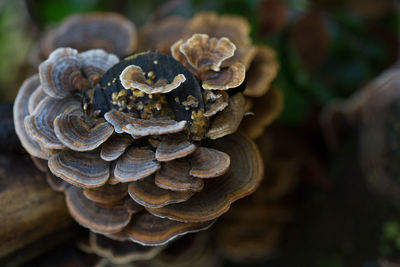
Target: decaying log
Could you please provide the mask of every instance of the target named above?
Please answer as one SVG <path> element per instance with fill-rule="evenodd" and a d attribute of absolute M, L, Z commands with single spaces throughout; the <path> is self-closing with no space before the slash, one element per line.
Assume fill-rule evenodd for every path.
<path fill-rule="evenodd" d="M 63 241 L 76 232 L 69 230 L 75 225 L 66 208 L 64 194 L 53 191 L 46 182 L 45 175 L 36 168 L 28 154 L 24 153 L 15 132 L 12 117 L 12 103 L 0 103 L 0 266 L 18 265 L 17 262 L 22 263 L 28 259 L 32 258 Z"/>
<path fill-rule="evenodd" d="M 44 175 L 36 169 L 28 155 L 24 154 L 0 153 L 0 257 L 4 257 L 8 254 L 40 239 L 71 224 L 72 220 L 69 216 L 65 203 L 63 194 L 53 191 L 47 184 Z"/>

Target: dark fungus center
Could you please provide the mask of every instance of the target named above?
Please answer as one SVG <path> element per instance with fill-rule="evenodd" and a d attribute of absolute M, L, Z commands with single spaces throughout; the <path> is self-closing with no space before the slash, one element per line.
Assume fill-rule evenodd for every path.
<path fill-rule="evenodd" d="M 99 86 L 95 88 L 93 96 L 93 110 L 99 110 L 100 116 L 104 116 L 105 113 L 112 109 L 118 110 L 132 114 L 132 116 L 144 119 L 149 118 L 149 113 L 153 113 L 153 115 L 163 117 L 167 116 L 178 121 L 185 120 L 189 122 L 193 122 L 193 114 L 197 114 L 199 110 L 204 110 L 204 103 L 201 89 L 199 83 L 190 71 L 184 67 L 181 63 L 169 56 L 154 52 L 147 52 L 134 55 L 123 60 L 114 66 L 105 73 L 100 81 Z M 128 90 L 123 87 L 119 77 L 123 70 L 130 65 L 138 66 L 143 70 L 145 77 L 149 79 L 149 83 L 163 79 L 170 83 L 177 75 L 183 74 L 187 80 L 177 88 L 168 93 L 163 94 L 149 95 L 137 90 Z"/>

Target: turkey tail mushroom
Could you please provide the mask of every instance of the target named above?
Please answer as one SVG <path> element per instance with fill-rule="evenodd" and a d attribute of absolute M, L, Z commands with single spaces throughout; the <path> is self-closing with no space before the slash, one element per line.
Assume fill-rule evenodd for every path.
<path fill-rule="evenodd" d="M 137 34 L 135 25 L 130 21 L 121 15 L 116 13 L 96 12 L 92 13 L 73 15 L 62 21 L 60 26 L 48 32 L 40 45 L 40 50 L 42 58 L 47 58 L 50 53 L 57 48 L 62 47 L 71 47 L 76 49 L 81 52 L 91 49 L 99 48 L 111 53 L 117 54 L 120 57 L 132 54 L 135 50 L 137 46 Z"/>

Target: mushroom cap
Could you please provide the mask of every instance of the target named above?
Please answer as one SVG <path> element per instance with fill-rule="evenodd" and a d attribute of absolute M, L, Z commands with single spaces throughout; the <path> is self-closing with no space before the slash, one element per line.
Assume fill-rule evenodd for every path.
<path fill-rule="evenodd" d="M 192 73 L 197 76 L 199 76 L 199 69 L 196 68 L 196 67 L 189 63 L 187 58 L 186 55 L 181 52 L 181 46 L 186 43 L 185 42 L 183 39 L 177 41 L 171 46 L 170 50 L 172 57 L 179 62 L 187 69 Z"/>
<path fill-rule="evenodd" d="M 160 119 L 150 119 L 146 120 L 134 118 L 125 113 L 115 110 L 111 110 L 105 114 L 105 119 L 114 126 L 115 132 L 120 133 L 124 132 L 130 134 L 134 137 L 140 137 L 152 135 L 160 135 L 179 132 L 183 130 L 186 126 L 186 121 L 179 121 Z"/>
<path fill-rule="evenodd" d="M 219 39 L 215 38 L 211 38 L 206 34 L 195 34 L 186 41 L 181 40 L 176 42 L 171 48 L 172 55 L 176 60 L 180 62 L 195 75 L 201 79 L 203 89 L 210 90 L 225 90 L 237 87 L 244 81 L 246 70 L 245 66 L 241 63 L 235 61 L 221 69 L 221 64 L 234 55 L 236 47 L 230 40 L 224 37 Z"/>
<path fill-rule="evenodd" d="M 54 122 L 57 116 L 61 114 L 81 114 L 81 107 L 79 102 L 71 97 L 70 98 L 58 99 L 47 96 L 37 105 L 34 111 L 31 115 L 25 117 L 24 124 L 25 122 L 25 127 L 32 138 L 36 140 L 43 148 L 50 149 L 61 149 L 65 147 L 63 143 L 59 140 L 55 133 L 54 128 Z"/>
<path fill-rule="evenodd" d="M 245 96 L 256 97 L 261 97 L 269 90 L 271 82 L 276 78 L 279 68 L 279 64 L 276 58 L 276 52 L 268 46 L 256 46 L 256 52 L 246 76 L 246 87 L 243 93 Z"/>
<path fill-rule="evenodd" d="M 128 194 L 128 185 L 123 183 L 119 183 L 115 185 L 107 184 L 106 184 L 100 187 L 89 189 L 90 188 L 85 188 L 83 192 L 84 196 L 90 200 L 101 204 L 110 204 L 118 202 L 125 198 Z"/>
<path fill-rule="evenodd" d="M 230 163 L 230 156 L 223 152 L 210 148 L 203 147 L 199 147 L 193 154 L 191 154 L 189 158 L 191 166 L 190 175 L 201 178 L 212 178 L 217 177 L 222 175 L 229 169 Z"/>
<path fill-rule="evenodd" d="M 47 95 L 53 98 L 61 99 L 67 97 L 70 91 L 74 89 L 73 83 L 75 79 L 82 77 L 81 70 L 82 66 L 82 62 L 77 50 L 70 48 L 58 48 L 50 54 L 49 58 L 47 59 L 39 65 L 39 70 L 40 82 L 43 89 Z"/>
<path fill-rule="evenodd" d="M 207 91 L 206 94 L 207 104 L 206 111 L 204 114 L 205 117 L 211 117 L 221 111 L 225 109 L 228 105 L 229 100 L 229 96 L 227 92 L 223 91 L 219 91 L 215 92 L 211 91 Z"/>
<path fill-rule="evenodd" d="M 272 88 L 264 95 L 260 97 L 252 99 L 253 107 L 250 111 L 254 113 L 254 116 L 246 116 L 240 125 L 240 129 L 247 134 L 250 138 L 255 139 L 261 136 L 264 131 L 264 128 L 274 121 L 280 114 L 283 108 L 284 97 L 281 91 L 277 89 Z"/>
<path fill-rule="evenodd" d="M 227 211 L 233 202 L 250 194 L 255 191 L 262 179 L 263 175 L 263 165 L 262 160 L 256 145 L 251 140 L 240 134 L 233 134 L 220 139 L 217 141 L 211 141 L 209 146 L 226 153 L 231 157 L 231 166 L 227 172 L 219 178 L 206 180 L 202 191 L 196 194 L 184 202 L 165 206 L 160 208 L 146 208 L 153 215 L 183 222 L 199 222 L 212 220 L 220 216 Z"/>
<path fill-rule="evenodd" d="M 130 65 L 124 69 L 120 75 L 120 79 L 122 84 L 125 89 L 136 89 L 146 93 L 147 94 L 163 93 L 167 93 L 177 88 L 187 80 L 183 74 L 179 74 L 175 76 L 172 82 L 168 84 L 168 81 L 160 79 L 156 82 L 152 84 L 147 84 L 145 74 L 140 66 Z"/>
<path fill-rule="evenodd" d="M 90 246 L 89 250 L 107 259 L 115 264 L 127 264 L 136 261 L 149 260 L 153 258 L 165 248 L 162 246 L 143 246 L 133 242 L 129 241 L 119 241 L 111 239 L 102 235 L 96 234 L 92 232 L 90 234 Z"/>
<path fill-rule="evenodd" d="M 29 100 L 33 92 L 39 87 L 40 83 L 39 77 L 38 75 L 34 75 L 29 78 L 23 83 L 15 100 L 13 108 L 13 115 L 15 131 L 18 136 L 21 143 L 24 148 L 30 155 L 43 159 L 48 159 L 50 155 L 49 151 L 41 149 L 39 143 L 34 140 L 26 129 L 24 122 L 25 117 L 29 115 Z"/>
<path fill-rule="evenodd" d="M 219 39 L 215 38 L 211 38 L 206 34 L 195 34 L 185 42 L 180 45 L 179 49 L 182 54 L 186 57 L 188 63 L 194 68 L 200 71 L 205 70 L 209 70 L 220 71 L 220 67 L 222 62 L 227 59 L 233 56 L 236 49 L 236 47 L 228 38 L 224 37 Z"/>
<path fill-rule="evenodd" d="M 139 31 L 139 51 L 157 50 L 164 54 L 170 54 L 170 47 L 179 39 L 184 37 L 184 30 L 187 24 L 187 19 L 180 17 L 174 16 L 170 16 L 160 21 L 151 22 L 144 25 Z"/>
<path fill-rule="evenodd" d="M 186 159 L 178 159 L 176 160 L 170 161 L 163 163 L 161 169 L 156 173 L 154 181 L 157 186 L 164 189 L 176 191 L 187 191 L 189 190 L 197 192 L 202 191 L 204 184 L 203 180 L 193 176 L 190 174 L 191 170 L 190 162 Z"/>
<path fill-rule="evenodd" d="M 53 174 L 61 178 L 74 186 L 85 188 L 95 188 L 104 185 L 107 181 L 110 175 L 110 171 L 109 169 L 110 163 L 101 159 L 97 151 L 79 152 L 67 150 L 61 150 L 50 157 L 48 164 L 49 168 Z"/>
<path fill-rule="evenodd" d="M 106 141 L 112 134 L 114 130 L 112 126 L 107 122 L 100 122 L 92 126 L 87 123 L 81 116 L 76 115 L 64 114 L 59 114 L 54 121 L 54 132 L 60 142 L 64 145 L 72 150 L 77 151 L 87 151 L 94 150 Z"/>
<path fill-rule="evenodd" d="M 136 181 L 145 178 L 159 170 L 161 166 L 155 159 L 155 156 L 153 151 L 147 148 L 134 147 L 130 147 L 118 160 L 114 170 L 114 174 L 115 178 L 121 182 L 125 182 Z"/>
<path fill-rule="evenodd" d="M 129 194 L 134 201 L 147 208 L 158 208 L 174 203 L 178 203 L 186 201 L 192 196 L 194 195 L 194 192 L 189 190 L 187 191 L 175 191 L 163 189 L 157 186 L 154 180 L 154 176 L 153 176 L 134 182 L 130 183 L 128 190 Z"/>
<path fill-rule="evenodd" d="M 132 54 L 137 46 L 137 32 L 134 24 L 123 16 L 117 13 L 93 12 L 94 13 L 80 14 L 70 16 L 62 22 L 60 26 L 48 32 L 45 37 L 40 47 L 42 55 L 46 58 L 54 50 L 59 47 L 71 47 L 76 49 L 81 52 L 86 50 L 98 48 L 103 49 L 108 52 L 116 54 L 121 57 Z"/>
<path fill-rule="evenodd" d="M 180 236 L 189 233 L 204 230 L 210 227 L 215 221 L 202 222 L 196 223 L 184 223 L 154 216 L 148 213 L 143 212 L 133 217 L 131 222 L 124 230 L 128 236 L 132 241 L 140 244 L 146 246 L 158 246 L 166 244 Z"/>
<path fill-rule="evenodd" d="M 228 66 L 235 62 L 239 62 L 245 65 L 246 69 L 248 68 L 255 52 L 251 44 L 251 41 L 249 37 L 250 30 L 250 26 L 247 20 L 240 16 L 228 15 L 219 16 L 214 12 L 199 12 L 188 23 L 186 30 L 186 34 L 200 33 L 209 35 L 211 37 L 219 38 L 226 37 L 234 43 L 237 48 L 234 56 L 222 63 L 222 67 Z"/>
<path fill-rule="evenodd" d="M 257 50 L 255 46 L 251 45 L 247 45 L 243 47 L 240 47 L 236 50 L 234 55 L 230 58 L 229 58 L 222 63 L 222 67 L 228 67 L 237 62 L 242 64 L 245 68 L 248 71 L 255 56 L 257 52 Z"/>
<path fill-rule="evenodd" d="M 235 95 L 229 98 L 229 103 L 228 107 L 214 116 L 211 122 L 210 128 L 206 134 L 207 137 L 211 139 L 217 139 L 230 134 L 236 132 L 243 118 L 245 111 L 245 99 L 241 93 L 236 93 Z"/>
<path fill-rule="evenodd" d="M 29 96 L 28 108 L 29 114 L 32 114 L 35 109 L 41 101 L 43 99 L 47 96 L 46 95 L 44 91 L 40 85 L 32 92 L 32 93 L 30 97 Z"/>
<path fill-rule="evenodd" d="M 192 153 L 196 150 L 196 146 L 192 143 L 188 141 L 186 136 L 183 134 L 177 133 L 179 134 L 166 135 L 158 145 L 156 149 L 155 156 L 158 161 L 170 161 L 179 158 L 185 157 Z"/>
<path fill-rule="evenodd" d="M 85 227 L 90 229 L 95 232 L 100 233 L 113 233 L 121 231 L 130 222 L 131 216 L 123 202 L 118 202 L 112 205 L 106 205 L 94 202 L 85 197 L 82 189 L 72 186 L 65 190 L 67 206 L 72 217 L 80 224 Z"/>
<path fill-rule="evenodd" d="M 124 134 L 115 134 L 106 141 L 101 147 L 101 151 L 100 155 L 103 160 L 108 161 L 113 161 L 117 159 L 125 152 L 126 148 L 132 144 L 133 140 L 131 136 Z"/>
<path fill-rule="evenodd" d="M 218 72 L 208 71 L 203 73 L 202 76 L 203 83 L 202 85 L 203 89 L 210 90 L 226 90 L 231 88 L 235 88 L 241 85 L 245 79 L 246 71 L 245 67 L 242 63 L 236 62 L 224 69 Z"/>
<path fill-rule="evenodd" d="M 108 53 L 101 49 L 93 49 L 88 51 L 80 53 L 79 55 L 82 61 L 82 70 L 83 72 L 92 84 L 96 84 L 104 73 L 113 66 L 119 62 L 119 60 L 117 56 L 113 54 Z"/>

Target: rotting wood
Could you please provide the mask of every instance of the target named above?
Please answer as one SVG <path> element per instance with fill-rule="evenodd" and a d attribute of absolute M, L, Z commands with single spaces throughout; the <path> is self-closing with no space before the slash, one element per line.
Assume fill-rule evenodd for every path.
<path fill-rule="evenodd" d="M 72 222 L 65 204 L 64 195 L 54 191 L 47 185 L 44 174 L 37 170 L 27 154 L 8 153 L 0 152 L 0 259 L 5 256 L 46 236 L 69 226 Z"/>

